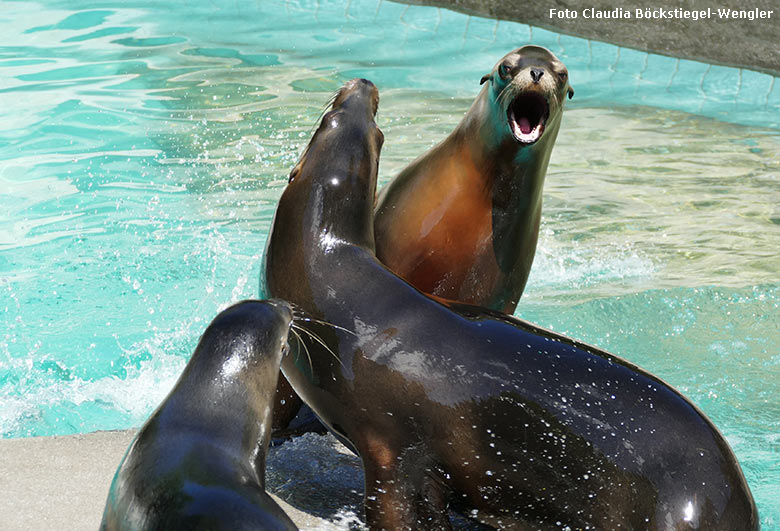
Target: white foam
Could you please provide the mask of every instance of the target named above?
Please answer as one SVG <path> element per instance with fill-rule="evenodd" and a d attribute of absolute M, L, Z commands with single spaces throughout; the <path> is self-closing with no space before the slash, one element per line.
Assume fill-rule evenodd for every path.
<path fill-rule="evenodd" d="M 121 422 L 121 426 L 116 427 L 139 426 L 170 391 L 186 364 L 187 357 L 177 353 L 191 351 L 188 344 L 191 335 L 184 329 L 169 333 L 158 333 L 154 337 L 134 345 L 124 353 L 124 366 L 127 376 L 123 378 L 112 375 L 94 380 L 78 378 L 60 380 L 52 377 L 34 367 L 24 372 L 29 376 L 28 381 L 18 385 L 25 392 L 4 399 L 0 411 L 0 434 L 37 435 L 36 426 L 47 410 L 58 407 L 83 406 L 90 403 L 98 405 L 103 409 L 115 412 L 116 422 Z M 68 426 L 77 431 L 106 428 L 105 421 L 96 420 L 99 424 L 83 426 L 73 425 L 74 418 L 68 415 L 70 424 L 45 425 L 41 427 L 46 433 L 69 433 Z M 14 367 L 14 372 L 20 372 L 28 360 L 13 359 L 8 363 Z M 150 357 L 140 363 L 134 362 L 140 357 Z"/>
<path fill-rule="evenodd" d="M 540 237 L 532 270 L 529 278 L 527 291 L 529 295 L 533 296 L 534 291 L 545 289 L 574 290 L 613 282 L 652 276 L 657 268 L 650 258 L 644 256 L 629 243 L 620 243 L 604 245 L 596 248 L 590 245 L 580 247 L 576 241 L 556 241 L 554 231 L 544 228 L 540 231 Z"/>

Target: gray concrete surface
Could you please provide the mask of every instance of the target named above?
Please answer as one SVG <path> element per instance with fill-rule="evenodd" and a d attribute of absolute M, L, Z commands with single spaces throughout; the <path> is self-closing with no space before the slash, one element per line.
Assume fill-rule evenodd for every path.
<path fill-rule="evenodd" d="M 521 22 L 561 33 L 602 41 L 645 51 L 717 64 L 742 67 L 780 75 L 780 0 L 660 0 L 648 1 L 626 0 L 561 0 L 555 1 L 523 0 L 399 0 L 409 4 L 438 6 L 470 14 Z M 712 17 L 707 19 L 663 18 L 635 18 L 636 8 L 697 11 L 712 9 Z M 742 19 L 723 19 L 718 17 L 717 8 L 744 10 L 774 11 L 770 18 Z M 585 18 L 584 10 L 591 7 L 604 12 L 620 9 L 630 12 L 631 18 Z M 576 18 L 550 17 L 550 8 L 562 10 L 566 9 L 579 13 Z"/>
<path fill-rule="evenodd" d="M 136 431 L 109 431 L 61 437 L 42 437 L 0 440 L 0 528 L 4 531 L 65 531 L 98 530 L 107 493 L 116 468 Z M 319 528 L 324 529 L 332 527 L 328 522 L 303 512 L 275 497 L 287 514 L 303 529 Z"/>

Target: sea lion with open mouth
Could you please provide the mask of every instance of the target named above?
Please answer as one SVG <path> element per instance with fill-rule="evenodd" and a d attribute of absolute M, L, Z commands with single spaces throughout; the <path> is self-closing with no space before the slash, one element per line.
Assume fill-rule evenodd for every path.
<path fill-rule="evenodd" d="M 374 217 L 377 257 L 394 272 L 425 293 L 513 313 L 526 284 L 536 249 L 541 212 L 543 185 L 551 153 L 559 130 L 565 98 L 573 95 L 566 67 L 546 48 L 529 45 L 510 52 L 481 81 L 483 87 L 469 110 L 454 131 L 442 142 L 407 167 L 381 191 Z"/>
<path fill-rule="evenodd" d="M 362 458 L 365 474 L 367 523 L 371 529 L 448 529 L 447 507 L 450 503 L 482 523 L 505 529 L 662 529 L 753 530 L 759 526 L 755 505 L 736 458 L 718 430 L 690 401 L 658 378 L 609 353 L 489 309 L 437 300 L 420 292 L 386 268 L 375 256 L 372 220 L 378 162 L 383 136 L 374 121 L 378 100 L 377 87 L 365 80 L 352 80 L 342 88 L 294 169 L 278 204 L 265 252 L 265 285 L 269 294 L 289 300 L 313 319 L 303 324 L 311 335 L 302 333 L 281 367 L 297 393 L 333 431 L 349 440 Z"/>

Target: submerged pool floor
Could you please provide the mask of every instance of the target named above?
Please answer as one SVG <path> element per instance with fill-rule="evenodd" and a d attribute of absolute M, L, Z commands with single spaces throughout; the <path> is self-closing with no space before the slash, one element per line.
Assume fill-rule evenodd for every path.
<path fill-rule="evenodd" d="M 764 529 L 780 529 L 780 257 L 780 87 L 771 76 L 641 53 L 520 25 L 384 1 L 216 3 L 198 0 L 161 4 L 149 1 L 62 2 L 4 2 L 0 24 L 7 45 L 0 45 L 0 369 L 0 437 L 60 434 L 139 426 L 173 384 L 209 320 L 231 302 L 257 296 L 260 259 L 274 208 L 289 173 L 333 90 L 354 76 L 371 78 L 382 92 L 378 122 L 386 137 L 380 168 L 381 184 L 450 131 L 471 103 L 483 74 L 508 50 L 529 42 L 549 47 L 567 64 L 576 95 L 567 108 L 546 181 L 540 246 L 518 316 L 617 353 L 663 378 L 692 399 L 720 428 L 737 454 L 757 500 Z"/>

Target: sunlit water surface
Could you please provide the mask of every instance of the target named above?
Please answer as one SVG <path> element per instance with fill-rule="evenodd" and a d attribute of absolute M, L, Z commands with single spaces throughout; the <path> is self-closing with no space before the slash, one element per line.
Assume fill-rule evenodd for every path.
<path fill-rule="evenodd" d="M 541 238 L 531 278 L 518 312 L 521 317 L 612 351 L 657 374 L 682 391 L 707 413 L 732 444 L 758 502 L 764 529 L 780 529 L 780 257 L 780 85 L 772 76 L 645 54 L 523 26 L 384 1 L 215 3 L 202 1 L 51 2 L 3 2 L 0 11 L 0 253 L 0 433 L 4 438 L 58 434 L 138 426 L 173 385 L 205 326 L 220 309 L 240 299 L 257 297 L 261 255 L 276 201 L 330 94 L 346 80 L 359 75 L 376 81 L 382 94 L 378 122 L 386 137 L 380 169 L 382 183 L 452 130 L 478 90 L 479 79 L 504 52 L 529 41 L 549 47 L 567 64 L 576 95 L 567 108 L 546 181 Z M 357 520 L 350 504 L 328 515 L 342 528 Z M 306 439 L 287 454 L 316 452 L 315 439 Z M 335 468 L 330 480 L 345 481 Z"/>

